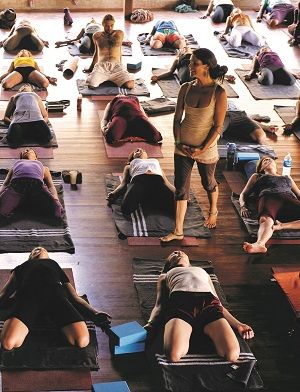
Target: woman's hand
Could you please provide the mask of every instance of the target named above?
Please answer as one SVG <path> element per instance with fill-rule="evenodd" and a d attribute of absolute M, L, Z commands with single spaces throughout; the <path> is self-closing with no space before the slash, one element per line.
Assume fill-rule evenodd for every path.
<path fill-rule="evenodd" d="M 107 201 L 112 202 L 117 199 L 118 195 L 116 192 L 113 191 L 109 193 L 108 194 L 106 198 Z"/>
<path fill-rule="evenodd" d="M 278 231 L 283 229 L 283 224 L 278 220 L 277 219 L 272 227 L 273 231 Z"/>
<path fill-rule="evenodd" d="M 188 156 L 192 158 L 193 153 L 195 152 L 195 148 L 194 147 L 190 147 L 190 146 L 179 143 L 175 145 L 177 146 L 177 147 Z"/>
<path fill-rule="evenodd" d="M 249 209 L 244 205 L 240 207 L 241 216 L 245 218 L 249 218 L 251 215 L 251 211 L 249 211 Z"/>
<path fill-rule="evenodd" d="M 203 14 L 205 15 L 200 16 L 200 19 L 205 19 L 209 16 L 207 14 Z"/>
<path fill-rule="evenodd" d="M 110 328 L 111 321 L 111 317 L 108 313 L 100 311 L 98 312 L 96 312 L 94 317 L 92 321 L 94 322 L 96 326 L 100 327 L 102 331 L 104 331 Z"/>
<path fill-rule="evenodd" d="M 57 85 L 57 78 L 53 77 L 47 76 L 47 78 L 50 84 L 53 85 Z"/>
<path fill-rule="evenodd" d="M 244 339 L 250 339 L 254 337 L 254 332 L 252 328 L 248 325 L 243 323 L 238 323 L 236 327 L 237 330 L 240 336 Z"/>
<path fill-rule="evenodd" d="M 291 132 L 293 127 L 293 124 L 289 123 L 290 124 L 285 124 L 283 127 L 284 131 L 289 132 Z"/>

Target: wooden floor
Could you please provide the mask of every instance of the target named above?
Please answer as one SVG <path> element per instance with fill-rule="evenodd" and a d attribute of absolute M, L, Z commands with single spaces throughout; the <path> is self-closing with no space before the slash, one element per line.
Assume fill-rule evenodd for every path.
<path fill-rule="evenodd" d="M 50 48 L 44 50 L 43 58 L 38 60 L 48 74 L 58 77 L 58 87 L 49 87 L 49 99 L 71 99 L 71 105 L 64 116 L 51 118 L 58 140 L 59 147 L 54 153 L 54 160 L 44 160 L 53 169 L 80 169 L 83 174 L 83 184 L 78 191 L 72 191 L 66 186 L 65 198 L 69 222 L 76 249 L 75 255 L 57 254 L 50 255 L 64 267 L 72 266 L 79 293 L 87 293 L 93 305 L 110 313 L 113 318 L 113 324 L 134 320 L 142 321 L 136 294 L 132 282 L 131 260 L 133 256 L 166 257 L 173 248 L 149 247 L 128 247 L 126 241 L 119 240 L 105 198 L 104 175 L 110 172 L 122 171 L 123 159 L 107 159 L 99 129 L 97 110 L 102 110 L 107 102 L 94 102 L 83 98 L 82 112 L 76 112 L 77 92 L 74 79 L 85 77 L 81 69 L 89 64 L 90 60 L 81 60 L 78 71 L 73 79 L 66 81 L 56 69 L 54 64 L 69 57 L 66 48 L 54 49 L 54 41 L 63 39 L 68 29 L 70 36 L 75 37 L 91 16 L 101 19 L 105 13 L 73 13 L 75 22 L 72 28 L 64 28 L 62 14 L 51 13 L 23 15 L 34 19 L 41 36 L 50 41 Z M 293 318 L 285 301 L 275 284 L 270 281 L 270 268 L 274 265 L 300 262 L 300 246 L 272 246 L 266 255 L 250 256 L 244 253 L 241 244 L 247 236 L 230 202 L 230 191 L 224 179 L 220 177 L 220 190 L 218 227 L 212 232 L 212 239 L 199 240 L 199 246 L 185 250 L 192 258 L 212 260 L 234 314 L 243 321 L 253 325 L 256 335 L 250 346 L 257 357 L 259 371 L 269 392 L 299 391 L 299 345 L 294 336 L 290 338 L 287 333 L 293 326 Z M 109 353 L 107 336 L 99 332 L 100 371 L 93 373 L 93 382 L 123 379 L 127 381 L 132 391 L 141 392 L 157 391 L 147 367 L 129 363 L 129 366 L 112 359 Z M 179 14 L 162 10 L 154 16 L 158 19 L 175 19 L 181 33 L 193 33 L 202 47 L 207 47 L 214 51 L 220 64 L 226 64 L 230 71 L 248 61 L 228 58 L 212 33 L 219 26 L 212 26 L 209 20 L 199 20 L 199 14 Z M 116 14 L 116 28 L 124 28 L 128 38 L 133 41 L 134 58 L 143 58 L 143 69 L 135 75 L 146 80 L 153 98 L 161 95 L 160 88 L 149 84 L 151 67 L 169 65 L 173 58 L 167 56 L 156 58 L 142 56 L 136 38 L 137 33 L 150 31 L 152 24 L 134 25 L 123 21 L 121 12 Z M 282 125 L 281 120 L 272 109 L 274 104 L 291 105 L 296 101 L 283 100 L 255 101 L 238 78 L 234 87 L 240 95 L 237 104 L 249 113 L 258 113 L 270 116 L 274 124 Z M 288 68 L 300 68 L 299 49 L 291 48 L 287 45 L 287 36 L 283 28 L 270 32 L 263 22 L 255 27 L 267 37 L 272 49 L 278 52 Z M 278 154 L 280 167 L 283 156 L 288 152 L 292 152 L 293 162 L 292 176 L 300 186 L 300 144 L 294 137 L 284 137 L 279 130 L 277 141 L 269 140 L 269 144 L 273 146 Z M 172 114 L 151 119 L 164 136 L 162 166 L 170 175 L 173 171 Z M 0 255 L 1 268 L 11 268 L 25 260 L 27 255 L 13 254 Z M 194 171 L 192 186 L 204 212 L 207 213 L 207 198 Z M 13 161 L 1 158 L 0 167 L 10 167 Z M 1 67 L 8 67 L 10 60 L 2 59 Z M 6 102 L 0 102 L 0 110 L 3 114 Z M 125 57 L 124 62 L 130 59 Z"/>

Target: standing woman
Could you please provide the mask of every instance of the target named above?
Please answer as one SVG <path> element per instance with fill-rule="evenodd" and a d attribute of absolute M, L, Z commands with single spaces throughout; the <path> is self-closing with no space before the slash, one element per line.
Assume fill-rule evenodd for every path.
<path fill-rule="evenodd" d="M 195 161 L 196 161 L 202 184 L 207 193 L 209 202 L 209 214 L 204 225 L 209 228 L 216 228 L 217 215 L 218 187 L 215 177 L 215 170 L 218 159 L 217 141 L 221 133 L 227 107 L 227 97 L 225 91 L 217 82 L 223 80 L 228 67 L 218 65 L 214 54 L 209 49 L 201 48 L 193 52 L 190 63 L 190 73 L 194 80 L 181 86 L 178 97 L 173 126 L 173 131 L 175 142 L 174 164 L 175 168 L 175 182 L 176 218 L 175 231 L 160 239 L 165 243 L 176 239 L 180 240 L 184 238 L 183 226 L 189 195 L 191 172 Z"/>

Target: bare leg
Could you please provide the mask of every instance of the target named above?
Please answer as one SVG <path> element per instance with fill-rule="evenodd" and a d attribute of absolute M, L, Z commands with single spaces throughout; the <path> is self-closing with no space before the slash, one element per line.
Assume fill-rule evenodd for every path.
<path fill-rule="evenodd" d="M 4 89 L 9 89 L 22 82 L 23 81 L 23 77 L 22 76 L 19 72 L 15 71 L 13 71 L 3 79 L 2 84 L 2 85 Z"/>
<path fill-rule="evenodd" d="M 273 226 L 274 222 L 272 218 L 268 216 L 261 216 L 260 220 L 259 221 L 259 228 L 257 236 L 257 242 L 253 243 L 244 242 L 243 247 L 244 250 L 248 253 L 266 253 L 267 249 L 265 245 L 266 243 L 271 237 L 273 233 Z"/>
<path fill-rule="evenodd" d="M 20 320 L 17 318 L 10 318 L 5 321 L 1 334 L 1 341 L 2 347 L 6 350 L 11 350 L 14 348 L 20 347 L 23 343 L 26 337 L 29 332 L 29 330 L 25 324 Z"/>
<path fill-rule="evenodd" d="M 49 80 L 40 72 L 36 70 L 30 73 L 28 77 L 29 82 L 30 82 L 38 86 L 43 88 L 47 88 L 49 85 Z"/>
<path fill-rule="evenodd" d="M 159 238 L 163 242 L 169 242 L 173 240 L 179 240 L 183 239 L 184 235 L 183 232 L 183 228 L 184 220 L 187 208 L 187 200 L 177 200 L 176 203 L 176 214 L 175 229 L 173 233 L 171 233 L 164 237 Z"/>
<path fill-rule="evenodd" d="M 135 85 L 135 80 L 130 80 L 126 82 L 121 86 L 129 89 L 133 89 Z"/>
<path fill-rule="evenodd" d="M 154 39 L 154 37 L 151 37 L 150 42 L 150 47 L 154 49 L 159 49 L 163 47 L 163 45 L 162 41 L 158 39 Z"/>
<path fill-rule="evenodd" d="M 71 345 L 76 345 L 82 348 L 86 347 L 89 343 L 89 333 L 85 322 L 84 321 L 80 321 L 64 326 L 62 329 L 62 331 L 65 335 L 68 341 Z"/>
<path fill-rule="evenodd" d="M 3 43 L 3 48 L 7 51 L 12 51 L 16 49 L 19 45 L 21 41 L 28 33 L 29 32 L 27 32 L 23 34 L 22 33 L 18 31 L 14 31 L 14 33 L 6 39 Z"/>
<path fill-rule="evenodd" d="M 168 321 L 165 326 L 164 335 L 164 350 L 167 357 L 171 362 L 178 362 L 183 356 L 187 354 L 189 347 L 189 342 L 192 331 L 192 326 L 183 320 L 178 318 L 175 318 Z"/>
<path fill-rule="evenodd" d="M 209 211 L 209 215 L 205 222 L 204 226 L 208 227 L 209 228 L 215 228 L 216 226 L 218 212 L 217 207 L 217 206 L 219 191 L 217 186 L 215 189 L 215 192 L 207 192 L 207 194 L 209 202 L 210 207 Z"/>
<path fill-rule="evenodd" d="M 251 139 L 252 139 L 260 144 L 263 144 L 266 140 L 266 135 L 263 129 L 259 127 L 252 132 L 250 134 Z"/>
<path fill-rule="evenodd" d="M 217 353 L 222 357 L 225 357 L 229 361 L 236 362 L 239 357 L 240 349 L 238 341 L 231 327 L 228 322 L 225 318 L 221 318 L 206 325 L 204 329 L 205 334 L 207 334 L 212 340 L 216 348 Z"/>
<path fill-rule="evenodd" d="M 182 49 L 186 46 L 186 42 L 185 38 L 181 38 L 177 39 L 173 44 L 173 47 L 177 49 Z"/>

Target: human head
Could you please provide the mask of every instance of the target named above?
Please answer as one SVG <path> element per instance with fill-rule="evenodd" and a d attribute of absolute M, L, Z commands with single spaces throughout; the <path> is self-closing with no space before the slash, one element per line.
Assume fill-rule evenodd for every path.
<path fill-rule="evenodd" d="M 193 51 L 190 62 L 190 68 L 191 76 L 197 77 L 197 73 L 199 76 L 201 73 L 201 69 L 202 67 L 207 74 L 208 71 L 209 76 L 214 80 L 220 80 L 222 83 L 225 75 L 228 70 L 227 66 L 222 66 L 218 65 L 216 58 L 213 52 L 208 49 L 204 48 L 200 48 Z"/>
<path fill-rule="evenodd" d="M 242 14 L 242 10 L 239 8 L 234 8 L 232 12 L 231 11 L 231 16 L 236 16 L 234 15 Z"/>
<path fill-rule="evenodd" d="M 263 156 L 259 161 L 257 165 L 256 172 L 260 174 L 264 174 L 266 170 L 266 169 L 271 167 L 272 164 L 273 170 L 274 168 L 276 172 L 276 163 L 274 159 L 268 156 Z"/>
<path fill-rule="evenodd" d="M 33 86 L 31 84 L 27 83 L 23 85 L 19 88 L 19 90 L 17 91 L 22 92 L 33 92 Z"/>
<path fill-rule="evenodd" d="M 30 148 L 26 148 L 20 152 L 20 159 L 37 160 L 38 158 L 36 153 L 34 149 Z"/>
<path fill-rule="evenodd" d="M 263 46 L 263 48 L 262 46 L 258 52 L 259 54 L 265 52 L 270 52 L 271 51 L 270 47 L 266 46 Z"/>
<path fill-rule="evenodd" d="M 177 251 L 173 251 L 168 257 L 163 268 L 162 273 L 166 273 L 167 272 L 173 268 L 178 267 L 189 267 L 190 265 L 189 257 L 188 257 L 186 253 L 182 252 L 183 251 L 175 250 Z"/>
<path fill-rule="evenodd" d="M 35 247 L 31 252 L 28 259 L 30 260 L 34 259 L 38 259 L 49 258 L 49 257 L 48 253 L 46 249 L 42 247 Z"/>
<path fill-rule="evenodd" d="M 111 34 L 113 31 L 115 20 L 112 14 L 107 14 L 103 17 L 102 24 L 102 25 L 104 29 L 105 33 L 107 33 Z"/>
<path fill-rule="evenodd" d="M 134 159 L 138 158 L 142 159 L 146 159 L 148 158 L 148 154 L 147 153 L 144 149 L 140 148 L 137 148 L 129 154 L 128 158 L 127 163 L 129 163 Z"/>
<path fill-rule="evenodd" d="M 21 52 L 20 50 L 16 56 L 17 57 L 32 57 L 32 53 L 29 51 L 25 49 L 22 49 Z"/>

